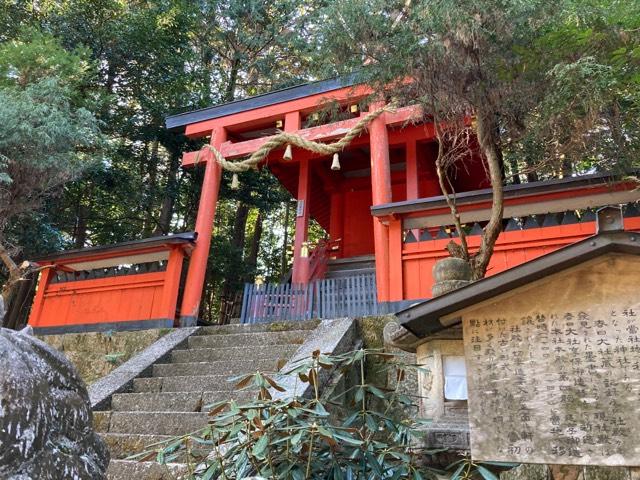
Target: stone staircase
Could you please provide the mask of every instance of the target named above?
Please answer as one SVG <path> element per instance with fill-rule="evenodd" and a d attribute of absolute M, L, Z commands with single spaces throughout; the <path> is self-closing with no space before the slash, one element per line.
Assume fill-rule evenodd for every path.
<path fill-rule="evenodd" d="M 201 328 L 196 335 L 189 337 L 185 347 L 171 351 L 169 363 L 153 363 L 151 377 L 134 378 L 132 392 L 114 394 L 111 399 L 111 410 L 94 412 L 95 427 L 107 442 L 112 458 L 108 472 L 109 480 L 138 479 L 158 480 L 173 477 L 185 468 L 181 465 L 162 466 L 154 462 L 140 462 L 125 460 L 129 456 L 144 451 L 146 446 L 197 430 L 207 425 L 207 414 L 204 407 L 211 403 L 232 399 L 243 401 L 256 397 L 256 391 L 233 391 L 234 383 L 228 381 L 229 377 L 261 371 L 266 372 L 277 372 L 295 353 L 319 323 L 315 321 L 249 325 L 231 325 Z"/>

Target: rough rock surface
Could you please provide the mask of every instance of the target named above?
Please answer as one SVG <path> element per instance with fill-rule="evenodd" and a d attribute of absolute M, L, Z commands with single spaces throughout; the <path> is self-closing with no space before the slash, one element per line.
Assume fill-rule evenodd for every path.
<path fill-rule="evenodd" d="M 2 362 L 0 378 L 0 478 L 10 480 L 103 479 L 109 462 L 109 453 L 103 441 L 93 430 L 93 418 L 86 387 L 71 364 L 62 354 L 38 339 L 6 329 L 0 329 L 0 358 Z"/>

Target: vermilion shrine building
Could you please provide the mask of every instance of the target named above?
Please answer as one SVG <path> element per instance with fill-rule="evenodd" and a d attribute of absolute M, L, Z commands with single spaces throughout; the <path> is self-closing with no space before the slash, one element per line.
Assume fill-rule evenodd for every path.
<path fill-rule="evenodd" d="M 417 107 L 408 106 L 380 116 L 340 154 L 341 170 L 331 170 L 332 158 L 293 148 L 293 160 L 283 160 L 283 149 L 272 152 L 263 164 L 297 200 L 292 281 L 286 285 L 247 286 L 243 301 L 242 321 L 359 315 L 392 311 L 409 301 L 431 297 L 431 270 L 435 261 L 448 255 L 444 247 L 451 239 L 451 215 L 439 188 L 435 168 L 437 145 L 434 129 Z M 208 149 L 183 154 L 182 168 L 205 168 L 195 232 L 67 252 L 45 257 L 38 262 L 49 267 L 42 272 L 29 323 L 44 332 L 143 328 L 194 324 L 198 316 L 222 171 Z M 320 142 L 336 141 L 355 125 L 363 114 L 357 106 L 372 92 L 369 88 L 336 79 L 298 86 L 226 104 L 167 117 L 167 128 L 193 138 L 206 138 L 229 160 L 250 155 L 280 129 Z M 640 229 L 640 214 L 633 203 L 640 197 L 633 184 L 601 174 L 505 187 L 505 231 L 501 234 L 487 274 L 491 275 L 592 235 L 596 231 L 592 208 L 610 204 L 625 204 L 625 229 Z M 491 195 L 485 170 L 478 154 L 470 154 L 464 169 L 459 168 L 453 182 L 462 219 L 470 230 L 469 245 L 478 246 L 482 228 L 489 217 Z M 329 102 L 339 105 L 346 119 L 317 126 L 317 114 Z M 309 222 L 313 217 L 326 232 L 327 241 L 313 246 L 307 244 Z"/>

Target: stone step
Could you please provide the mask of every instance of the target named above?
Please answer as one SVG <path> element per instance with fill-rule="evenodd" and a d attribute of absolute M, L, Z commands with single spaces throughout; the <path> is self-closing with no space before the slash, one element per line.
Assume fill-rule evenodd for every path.
<path fill-rule="evenodd" d="M 115 394 L 112 398 L 112 410 L 116 411 L 177 412 L 198 412 L 205 411 L 206 406 L 217 402 L 234 400 L 238 402 L 247 402 L 256 398 L 257 391 L 210 391 L 170 392 L 158 393 L 152 392 Z"/>
<path fill-rule="evenodd" d="M 227 335 L 197 335 L 189 337 L 188 342 L 189 348 L 214 348 L 237 347 L 244 347 L 251 351 L 252 346 L 265 345 L 302 344 L 308 334 L 308 331 L 302 330 L 255 333 L 225 334 Z"/>
<path fill-rule="evenodd" d="M 334 270 L 328 271 L 325 275 L 325 279 L 333 279 L 351 277 L 355 277 L 359 276 L 368 275 L 375 273 L 375 268 L 363 268 L 361 269 L 348 269 Z"/>
<path fill-rule="evenodd" d="M 280 345 L 275 348 L 271 345 L 259 345 L 248 349 L 244 347 L 204 348 L 193 348 L 181 350 L 174 350 L 171 355 L 171 363 L 188 363 L 206 361 L 210 362 L 238 358 L 245 360 L 290 358 L 295 354 L 300 345 Z"/>
<path fill-rule="evenodd" d="M 107 472 L 107 479 L 110 480 L 174 480 L 188 472 L 187 466 L 183 464 L 169 464 L 163 465 L 153 462 L 141 462 L 122 460 L 112 460 L 109 465 Z"/>
<path fill-rule="evenodd" d="M 236 362 L 232 361 L 201 362 L 187 363 L 154 364 L 152 372 L 154 377 L 188 376 L 224 375 L 231 376 L 255 371 L 276 372 L 286 363 L 287 359 L 261 359 L 263 360 L 248 361 L 240 360 Z"/>
<path fill-rule="evenodd" d="M 209 375 L 205 376 L 185 376 L 163 377 L 138 378 L 134 379 L 134 393 L 151 392 L 181 392 L 204 391 L 233 391 L 234 387 L 237 382 L 231 382 L 228 375 Z"/>
<path fill-rule="evenodd" d="M 185 412 L 119 412 L 115 411 L 111 413 L 109 429 L 108 433 L 121 433 L 155 435 L 167 435 L 174 436 L 187 434 L 203 428 L 207 426 L 208 416 L 206 413 Z"/>
<path fill-rule="evenodd" d="M 313 330 L 319 325 L 319 320 L 306 320 L 302 321 L 282 321 L 267 323 L 226 325 L 201 327 L 196 335 L 206 335 L 229 334 L 248 333 L 271 332 L 299 330 Z"/>
<path fill-rule="evenodd" d="M 160 447 L 161 443 L 170 441 L 175 438 L 173 436 L 159 435 L 133 434 L 121 433 L 102 433 L 101 436 L 107 445 L 110 453 L 112 461 L 116 459 L 124 459 L 128 457 L 142 452 Z"/>

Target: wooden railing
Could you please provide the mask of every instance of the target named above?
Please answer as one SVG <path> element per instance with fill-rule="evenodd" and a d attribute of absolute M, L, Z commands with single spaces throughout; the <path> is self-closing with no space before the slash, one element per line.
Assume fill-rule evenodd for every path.
<path fill-rule="evenodd" d="M 377 295 L 375 274 L 350 277 L 317 280 L 305 285 L 277 284 L 245 284 L 241 319 L 241 323 L 254 323 L 311 319 L 315 318 L 324 319 L 384 314 L 388 312 L 391 306 L 377 303 Z"/>
<path fill-rule="evenodd" d="M 314 244 L 309 246 L 310 250 L 309 261 L 310 265 L 309 270 L 309 281 L 314 281 L 324 278 L 327 270 L 328 261 L 331 257 L 336 255 L 340 248 L 341 239 L 334 240 L 324 239 Z"/>

